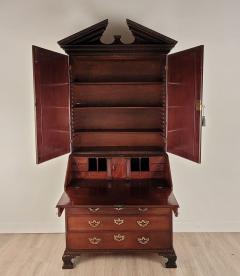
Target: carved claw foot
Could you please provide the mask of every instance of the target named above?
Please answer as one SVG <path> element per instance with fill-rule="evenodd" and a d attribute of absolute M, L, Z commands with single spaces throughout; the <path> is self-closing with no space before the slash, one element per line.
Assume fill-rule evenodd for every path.
<path fill-rule="evenodd" d="M 176 262 L 177 258 L 176 254 L 174 257 L 174 255 L 170 255 L 166 257 L 168 258 L 168 260 L 165 265 L 167 269 L 168 268 L 177 268 Z"/>
<path fill-rule="evenodd" d="M 62 269 L 71 269 L 73 268 L 73 264 L 72 259 L 74 258 L 73 256 L 68 254 L 64 254 L 62 257 L 63 263 Z"/>
<path fill-rule="evenodd" d="M 167 261 L 165 265 L 166 268 L 177 268 L 176 262 L 177 258 L 177 257 L 174 250 L 173 250 L 168 253 L 163 254 L 159 253 L 159 255 L 161 255 L 165 257 L 166 259 L 167 257 Z"/>

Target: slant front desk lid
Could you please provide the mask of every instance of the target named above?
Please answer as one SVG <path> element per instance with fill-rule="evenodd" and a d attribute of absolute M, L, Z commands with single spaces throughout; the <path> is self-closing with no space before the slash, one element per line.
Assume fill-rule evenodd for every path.
<path fill-rule="evenodd" d="M 152 182 L 151 184 L 143 181 L 134 183 L 134 181 L 128 182 L 109 182 L 109 186 L 106 187 L 106 183 L 103 181 L 102 183 L 98 181 L 82 181 L 78 186 L 74 187 L 68 187 L 66 191 L 63 194 L 60 200 L 57 205 L 58 208 L 64 208 L 82 206 L 82 207 L 95 206 L 103 206 L 108 207 L 114 206 L 129 207 L 133 206 L 164 207 L 170 207 L 174 209 L 179 207 L 177 202 L 171 189 L 164 188 L 160 188 Z"/>

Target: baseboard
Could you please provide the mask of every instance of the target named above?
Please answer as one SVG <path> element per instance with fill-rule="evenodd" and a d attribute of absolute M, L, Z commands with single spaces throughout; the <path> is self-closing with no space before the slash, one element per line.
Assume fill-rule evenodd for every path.
<path fill-rule="evenodd" d="M 240 232 L 240 221 L 213 221 L 215 220 L 209 221 L 194 221 L 188 220 L 190 221 L 184 220 L 186 221 L 175 221 L 173 222 L 173 226 L 174 232 Z"/>
<path fill-rule="evenodd" d="M 206 221 L 202 222 L 198 221 L 180 221 L 174 222 L 174 232 L 240 232 L 240 221 Z M 64 233 L 65 225 L 64 227 L 64 222 L 59 222 L 57 223 L 0 223 L 0 233 Z"/>
<path fill-rule="evenodd" d="M 65 229 L 64 223 L 63 222 L 59 222 L 57 223 L 0 223 L 0 233 L 64 233 Z"/>

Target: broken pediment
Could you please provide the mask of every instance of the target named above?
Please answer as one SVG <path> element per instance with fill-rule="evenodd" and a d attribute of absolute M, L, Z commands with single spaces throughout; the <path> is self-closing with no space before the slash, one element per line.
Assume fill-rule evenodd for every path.
<path fill-rule="evenodd" d="M 132 33 L 134 37 L 133 43 L 129 44 L 124 44 L 121 39 L 121 36 L 117 35 L 114 35 L 114 41 L 110 44 L 106 44 L 101 41 L 101 38 L 107 27 L 108 23 L 108 19 L 106 19 L 81 31 L 76 33 L 61 40 L 57 43 L 65 50 L 65 52 L 72 55 L 77 54 L 92 53 L 96 52 L 104 53 L 108 51 L 121 52 L 147 52 L 150 50 L 156 52 L 160 52 L 167 53 L 176 45 L 177 41 L 159 33 L 148 28 L 133 21 L 129 19 L 126 20 L 128 28 Z"/>

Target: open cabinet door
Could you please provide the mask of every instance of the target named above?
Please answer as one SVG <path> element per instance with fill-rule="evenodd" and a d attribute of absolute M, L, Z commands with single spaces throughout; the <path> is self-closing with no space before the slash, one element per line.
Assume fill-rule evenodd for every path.
<path fill-rule="evenodd" d="M 37 163 L 40 163 L 67 153 L 70 151 L 70 138 L 69 115 L 69 83 L 68 56 L 37 47 L 33 45 L 33 65 L 35 89 L 36 126 L 37 158 Z"/>
<path fill-rule="evenodd" d="M 199 163 L 201 162 L 201 124 L 202 120 L 201 116 L 202 84 L 203 58 L 203 46 L 199 46 L 187 50 L 172 54 L 168 56 L 167 77 L 167 93 L 168 97 L 167 114 L 167 151 L 174 154 Z"/>

